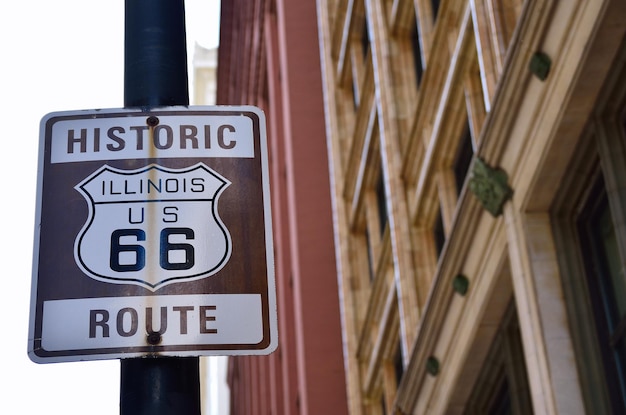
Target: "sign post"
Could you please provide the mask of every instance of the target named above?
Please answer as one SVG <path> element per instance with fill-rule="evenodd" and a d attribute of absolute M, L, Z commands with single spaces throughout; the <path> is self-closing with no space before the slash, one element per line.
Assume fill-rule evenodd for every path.
<path fill-rule="evenodd" d="M 186 45 L 186 36 L 184 4 L 182 0 L 171 1 L 165 0 L 125 0 L 124 89 L 124 103 L 125 107 L 172 105 L 189 105 Z M 121 415 L 142 414 L 164 414 L 168 412 L 182 412 L 200 415 L 200 389 L 199 358 L 195 357 L 166 359 L 125 359 L 121 361 L 120 410 Z M 168 392 L 166 397 L 155 396 L 152 390 L 163 390 Z M 172 396 L 179 396 L 174 407 L 168 408 Z M 176 385 L 181 385 L 179 390 Z"/>

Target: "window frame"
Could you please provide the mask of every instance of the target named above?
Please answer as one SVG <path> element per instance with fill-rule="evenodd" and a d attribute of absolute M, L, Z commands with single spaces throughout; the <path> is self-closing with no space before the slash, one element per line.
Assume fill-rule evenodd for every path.
<path fill-rule="evenodd" d="M 497 415 L 505 413 L 516 415 L 528 414 L 533 412 L 530 394 L 529 381 L 525 363 L 521 335 L 515 302 L 511 300 L 502 318 L 499 328 L 491 345 L 484 365 L 477 378 L 464 411 L 462 415 Z M 503 400 L 508 401 L 508 408 L 511 412 L 503 412 L 496 409 Z"/>
<path fill-rule="evenodd" d="M 613 338 L 617 330 L 621 342 L 626 341 L 626 334 L 624 330 L 624 323 L 626 323 L 626 314 L 617 317 L 620 321 L 615 324 L 611 321 L 617 311 L 613 296 L 608 295 L 606 264 L 604 258 L 600 258 L 597 237 L 594 231 L 595 223 L 594 219 L 601 209 L 608 209 L 610 215 L 610 206 L 603 175 L 599 172 L 582 209 L 576 220 L 579 237 L 579 253 L 583 261 L 590 302 L 590 307 L 593 317 L 601 360 L 603 364 L 610 404 L 614 411 L 620 411 L 626 404 L 626 386 L 625 382 L 626 370 L 625 362 L 621 363 L 622 371 L 618 370 L 619 360 Z M 615 232 L 613 218 L 611 218 L 613 228 Z"/>
<path fill-rule="evenodd" d="M 626 110 L 626 68 L 620 68 L 608 82 L 596 105 L 596 110 L 578 141 L 577 147 L 571 160 L 568 174 L 564 180 L 551 208 L 553 228 L 562 278 L 562 283 L 574 346 L 576 363 L 580 374 L 581 387 L 587 413 L 599 414 L 613 414 L 617 407 L 620 412 L 626 403 L 626 392 L 618 391 L 610 359 L 598 333 L 603 323 L 597 319 L 599 308 L 598 301 L 593 297 L 598 291 L 589 284 L 591 266 L 587 258 L 585 237 L 581 231 L 581 223 L 589 212 L 590 200 L 597 199 L 599 192 L 606 192 L 607 203 L 615 230 L 619 260 L 623 268 L 626 263 L 626 225 L 624 221 L 626 206 L 626 167 L 623 161 L 626 153 L 626 126 L 623 122 L 623 115 Z M 626 368 L 621 375 L 626 378 Z M 604 189 L 598 189 L 601 184 Z"/>

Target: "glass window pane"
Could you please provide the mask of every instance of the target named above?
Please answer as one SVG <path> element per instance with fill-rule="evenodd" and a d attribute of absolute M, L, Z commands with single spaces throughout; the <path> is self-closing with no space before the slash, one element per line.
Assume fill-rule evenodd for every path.
<path fill-rule="evenodd" d="M 612 331 L 626 313 L 626 283 L 621 269 L 614 226 L 608 206 L 606 194 L 597 209 L 593 214 L 589 226 L 593 243 L 593 249 L 597 261 L 598 273 L 601 280 L 603 296 L 608 303 L 612 303 L 612 309 L 606 309 L 607 315 L 610 319 L 611 327 Z"/>
<path fill-rule="evenodd" d="M 601 176 L 592 190 L 585 208 L 579 219 L 582 255 L 586 265 L 589 292 L 594 314 L 597 337 L 605 367 L 606 382 L 613 408 L 622 408 L 626 399 L 626 344 L 625 340 L 626 326 L 626 284 L 621 268 L 621 263 L 614 226 L 608 201 L 604 180 Z"/>

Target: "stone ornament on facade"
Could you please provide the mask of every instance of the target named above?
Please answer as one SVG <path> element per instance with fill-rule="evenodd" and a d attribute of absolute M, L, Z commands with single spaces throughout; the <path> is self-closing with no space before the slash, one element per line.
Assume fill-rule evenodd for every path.
<path fill-rule="evenodd" d="M 495 218 L 502 213 L 502 209 L 505 202 L 513 196 L 513 190 L 507 185 L 508 175 L 504 170 L 491 167 L 480 158 L 476 158 L 472 171 L 472 176 L 469 183 L 469 188 L 472 192 L 479 200 L 485 209 L 489 211 Z"/>
<path fill-rule="evenodd" d="M 546 80 L 550 71 L 551 66 L 552 62 L 549 56 L 542 52 L 538 51 L 532 55 L 531 59 L 529 63 L 529 69 L 536 77 L 542 81 Z"/>

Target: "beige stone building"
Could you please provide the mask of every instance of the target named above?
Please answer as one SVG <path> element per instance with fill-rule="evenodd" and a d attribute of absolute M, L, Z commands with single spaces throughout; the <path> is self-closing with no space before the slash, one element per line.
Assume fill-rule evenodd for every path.
<path fill-rule="evenodd" d="M 626 45 L 626 2 L 619 0 L 318 0 L 318 21 L 343 336 L 349 414 L 621 414 L 626 412 Z"/>
<path fill-rule="evenodd" d="M 217 56 L 218 52 L 217 48 L 208 48 L 203 47 L 196 42 L 194 45 L 192 65 L 193 75 L 193 83 L 192 87 L 193 95 L 192 101 L 194 105 L 215 105 L 217 85 Z"/>

